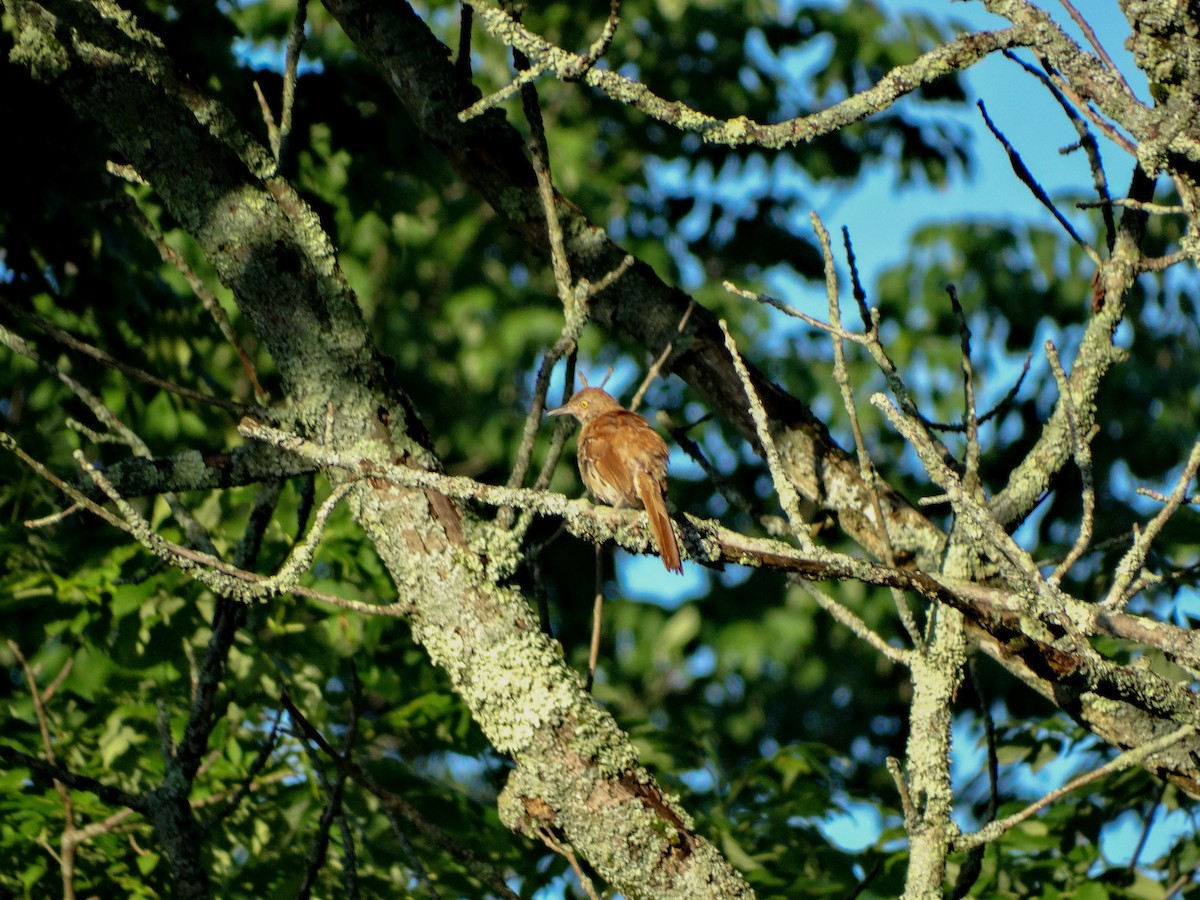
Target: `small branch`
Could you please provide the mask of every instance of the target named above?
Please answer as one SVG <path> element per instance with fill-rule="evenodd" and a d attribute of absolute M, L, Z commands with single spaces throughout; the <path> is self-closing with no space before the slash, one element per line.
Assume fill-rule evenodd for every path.
<path fill-rule="evenodd" d="M 508 84 L 489 95 L 485 96 L 458 114 L 460 122 L 466 122 L 481 115 L 488 110 L 506 101 L 522 89 L 525 85 L 530 84 L 548 71 L 551 66 L 544 64 L 537 64 L 519 71 L 515 78 Z"/>
<path fill-rule="evenodd" d="M 1112 586 L 1102 603 L 1106 609 L 1121 610 L 1138 591 L 1129 589 L 1141 572 L 1152 544 L 1167 522 L 1188 496 L 1188 488 L 1200 467 L 1200 441 L 1193 446 L 1187 463 L 1162 509 L 1147 525 L 1118 565 Z"/>
<path fill-rule="evenodd" d="M 1196 732 L 1196 725 L 1188 724 L 1152 741 L 1121 753 L 1109 762 L 1086 774 L 1074 779 L 1062 787 L 1049 793 L 1017 813 L 988 824 L 973 834 L 961 835 L 954 843 L 954 851 L 968 850 L 982 844 L 994 842 L 1007 831 L 1026 820 L 1045 807 L 1077 789 L 1111 774 L 1146 762 L 1149 757 L 1168 748 Z"/>
<path fill-rule="evenodd" d="M 794 486 L 788 478 L 770 430 L 769 420 L 751 380 L 747 369 L 740 355 L 726 322 L 722 318 L 719 325 L 725 337 L 725 343 L 743 386 L 757 434 L 765 456 L 775 489 L 795 535 L 803 549 L 812 547 L 812 540 L 800 509 L 799 496 Z"/>
<path fill-rule="evenodd" d="M 263 577 L 231 565 L 210 554 L 179 546 L 157 534 L 146 520 L 123 498 L 118 494 L 102 473 L 77 450 L 73 455 L 77 462 L 117 507 L 128 526 L 125 530 L 162 561 L 183 571 L 220 594 L 244 602 L 264 599 L 286 592 L 292 588 L 302 573 L 310 566 L 325 525 L 335 506 L 358 482 L 353 479 L 347 480 L 336 487 L 318 509 L 308 533 L 303 540 L 294 545 L 285 561 L 273 576 Z"/>
<path fill-rule="evenodd" d="M 0 296 L 0 306 L 15 315 L 32 323 L 60 344 L 91 358 L 136 380 L 192 401 L 223 409 L 239 415 L 263 415 L 266 411 L 260 408 L 227 400 L 197 391 L 171 382 L 117 359 L 103 350 L 85 342 L 49 322 L 36 314 L 18 307 L 5 297 Z M 11 349 L 15 349 L 9 342 L 4 341 Z"/>
<path fill-rule="evenodd" d="M 597 61 L 607 53 L 619 25 L 622 0 L 610 0 L 610 9 L 609 16 L 598 37 L 584 54 L 579 57 L 576 67 L 572 72 L 564 76 L 565 81 L 574 81 L 579 79 L 594 67 Z"/>
<path fill-rule="evenodd" d="M 276 713 L 271 729 L 266 739 L 248 768 L 246 775 L 237 789 L 228 797 L 228 801 L 224 807 L 212 815 L 201 827 L 206 831 L 210 831 L 236 810 L 257 784 L 258 776 L 267 763 L 278 744 L 279 734 L 283 711 L 281 708 Z"/>
<path fill-rule="evenodd" d="M 986 125 L 1005 150 L 1014 172 L 1043 206 L 1047 208 L 1067 233 L 1097 266 L 1101 265 L 1101 259 L 1094 249 L 1079 235 L 1071 224 L 1062 214 L 1026 166 L 1017 152 L 988 116 L 984 102 L 980 100 L 977 104 Z"/>
<path fill-rule="evenodd" d="M 858 307 L 863 327 L 868 331 L 877 331 L 877 325 L 876 318 L 866 301 L 866 293 L 862 286 L 848 227 L 842 226 L 843 245 L 846 253 L 847 263 L 851 273 L 852 293 Z"/>
<path fill-rule="evenodd" d="M 737 296 L 774 307 L 787 315 L 801 320 L 815 328 L 827 333 L 839 340 L 846 340 L 865 345 L 871 341 L 870 335 L 846 331 L 838 325 L 828 324 L 805 313 L 787 303 L 772 296 L 739 288 L 729 281 L 725 281 L 722 286 L 729 292 Z"/>
<path fill-rule="evenodd" d="M 1096 201 L 1079 202 L 1075 205 L 1080 209 L 1086 209 L 1104 206 L 1116 206 L 1140 210 L 1149 214 L 1167 215 L 1172 214 L 1184 215 L 1188 212 L 1185 207 L 1177 205 L 1167 205 L 1149 202 L 1144 202 L 1129 198 L 1113 198 Z"/>
<path fill-rule="evenodd" d="M 291 131 L 299 62 L 304 42 L 308 0 L 298 0 L 296 12 L 289 35 L 286 50 L 280 120 L 278 130 L 270 135 L 271 148 L 276 164 L 280 164 L 284 148 Z"/>
<path fill-rule="evenodd" d="M 1141 272 L 1156 271 L 1162 271 L 1173 266 L 1190 260 L 1193 256 L 1188 250 L 1182 249 L 1162 257 L 1140 259 L 1137 264 L 1137 271 Z"/>
<path fill-rule="evenodd" d="M 649 386 L 658 375 L 662 367 L 674 349 L 676 339 L 672 339 L 666 345 L 650 367 L 630 402 L 628 409 L 633 411 L 637 410 Z M 695 300 L 690 300 L 676 328 L 676 336 L 682 335 L 695 307 Z"/>
<path fill-rule="evenodd" d="M 63 888 L 64 900 L 74 900 L 75 894 L 74 874 L 77 841 L 75 825 L 74 806 L 70 793 L 61 780 L 54 779 L 52 783 L 59 796 L 63 808 L 64 824 L 58 857 Z M 39 690 L 34 671 L 16 642 L 8 638 L 7 644 L 21 666 L 33 704 L 42 739 L 43 751 L 48 762 L 53 765 L 57 763 L 53 740 L 50 732 L 45 693 Z M 73 656 L 63 668 L 69 669 Z M 55 685 L 62 683 L 56 678 Z"/>
<path fill-rule="evenodd" d="M 815 211 L 810 216 L 822 251 L 830 322 L 833 327 L 834 379 L 838 385 L 844 407 L 848 415 L 855 444 L 860 476 L 867 486 L 871 501 L 875 528 L 884 551 L 883 558 L 887 565 L 895 567 L 895 556 L 877 486 L 877 473 L 864 442 L 845 360 L 844 343 L 839 334 L 842 330 L 840 312 L 839 289 L 829 234 Z M 921 632 L 902 592 L 893 588 L 891 593 L 901 622 L 915 647 L 924 648 Z"/>
<path fill-rule="evenodd" d="M 90 500 L 71 485 L 60 479 L 42 464 L 26 454 L 9 435 L 0 431 L 0 448 L 9 450 L 37 474 L 71 498 L 80 506 L 114 527 L 133 536 L 133 527 L 127 522 Z M 349 610 L 367 614 L 403 617 L 411 615 L 414 610 L 413 604 L 398 601 L 391 604 L 376 604 L 339 597 L 298 585 L 291 585 L 286 592 Z M 162 545 L 180 560 L 194 560 L 249 583 L 262 583 L 268 581 L 267 577 L 233 567 L 216 558 L 182 546 L 155 535 Z"/>
<path fill-rule="evenodd" d="M 1119 68 L 1114 63 L 1098 39 L 1090 25 L 1072 4 L 1069 0 L 1059 0 L 1081 30 L 1090 44 L 1096 51 L 1100 58 L 1106 65 L 1114 77 L 1118 79 L 1128 94 L 1133 95 L 1132 91 Z"/>
<path fill-rule="evenodd" d="M 580 79 L 615 100 L 679 129 L 697 133 L 707 142 L 738 146 L 752 143 L 767 148 L 781 148 L 805 142 L 867 118 L 893 104 L 899 98 L 954 71 L 966 69 L 995 51 L 1033 44 L 1036 37 L 1020 27 L 963 35 L 923 54 L 914 62 L 896 67 L 873 86 L 826 109 L 806 116 L 769 125 L 756 122 L 744 116 L 724 121 L 656 95 L 644 85 L 608 69 L 589 68 Z M 488 32 L 502 42 L 524 52 L 533 62 L 530 69 L 518 76 L 529 82 L 548 70 L 564 81 L 576 75 L 587 57 L 561 49 L 525 28 L 510 15 L 479 0 L 466 0 Z M 510 96 L 520 87 L 515 83 L 460 112 L 459 121 L 466 122 Z"/>
<path fill-rule="evenodd" d="M 255 366 L 241 343 L 224 309 L 215 295 L 179 252 L 172 246 L 131 198 L 125 198 L 121 204 L 121 208 L 133 223 L 154 245 L 163 261 L 174 267 L 183 277 L 226 341 L 233 348 L 251 384 L 256 398 L 260 404 L 267 404 L 269 395 L 259 382 Z"/>
<path fill-rule="evenodd" d="M 829 615 L 886 658 L 898 665 L 907 667 L 911 665 L 908 651 L 893 646 L 874 631 L 855 613 L 807 581 L 792 576 L 791 581 L 797 584 Z"/>
<path fill-rule="evenodd" d="M 58 765 L 24 753 L 4 744 L 0 744 L 0 759 L 12 766 L 27 768 L 32 772 L 51 781 L 56 780 L 72 789 L 91 793 L 104 802 L 114 806 L 125 807 L 144 814 L 148 811 L 149 805 L 145 796 L 131 794 L 103 783 L 93 778 L 75 773 Z"/>
<path fill-rule="evenodd" d="M 428 822 L 419 810 L 403 798 L 382 788 L 365 769 L 352 759 L 341 760 L 340 755 L 298 708 L 285 690 L 280 697 L 280 704 L 288 713 L 290 719 L 312 743 L 330 758 L 345 766 L 350 777 L 378 799 L 387 809 L 399 813 L 432 842 L 462 862 L 464 866 L 505 900 L 517 900 L 517 896 L 506 883 L 503 874 L 481 859 L 470 849 L 462 845 Z"/>
<path fill-rule="evenodd" d="M 946 287 L 952 307 L 953 313 L 959 327 L 964 400 L 963 425 L 966 435 L 966 450 L 963 481 L 964 489 L 973 495 L 978 494 L 981 486 L 979 471 L 980 451 L 978 437 L 978 421 L 974 389 L 974 376 L 971 358 L 971 333 L 962 307 L 958 298 L 956 287 L 952 284 Z"/>
<path fill-rule="evenodd" d="M 891 404 L 883 394 L 877 392 L 871 399 L 872 404 L 882 411 L 892 424 L 906 439 L 917 453 L 932 480 L 947 493 L 957 513 L 971 522 L 990 550 L 989 557 L 1009 570 L 1006 574 L 1015 581 L 1035 590 L 1044 582 L 1032 558 L 1005 531 L 985 507 L 966 491 L 958 477 L 940 458 L 928 434 L 920 424 L 905 416 Z"/>
<path fill-rule="evenodd" d="M 906 832 L 911 831 L 911 827 L 919 820 L 919 814 L 912 800 L 907 781 L 904 775 L 901 763 L 896 757 L 888 756 L 886 762 L 886 767 L 896 786 L 902 809 L 904 815 Z"/>
<path fill-rule="evenodd" d="M 1085 435 L 1080 433 L 1077 411 L 1069 380 L 1052 341 L 1046 341 L 1045 348 L 1064 408 L 1076 464 L 1080 472 L 1082 484 L 1082 515 L 1079 534 L 1071 549 L 1049 577 L 1048 582 L 1057 587 L 1065 575 L 1084 553 L 1091 542 L 1094 524 L 1095 496 L 1090 440 L 1098 430 L 1098 426 L 1093 426 L 1092 433 Z"/>
<path fill-rule="evenodd" d="M 575 855 L 568 844 L 558 841 L 553 835 L 551 831 L 543 826 L 539 826 L 534 830 L 544 844 L 555 853 L 564 857 L 568 862 L 577 876 L 581 886 L 590 900 L 600 900 L 589 877 L 585 874 Z"/>
<path fill-rule="evenodd" d="M 1093 177 L 1094 188 L 1101 199 L 1102 213 L 1105 226 L 1106 246 L 1110 256 L 1115 245 L 1116 235 L 1116 224 L 1112 211 L 1108 189 L 1098 145 L 1094 135 L 1071 101 L 1058 89 L 1050 75 L 1047 61 L 1043 56 L 1042 63 L 1047 69 L 1042 71 L 1021 60 L 1014 52 L 1005 50 L 1003 55 L 1018 65 L 1044 85 L 1059 105 L 1079 136 L 1079 146 L 1085 150 Z M 1064 148 L 1061 153 L 1070 152 Z"/>
<path fill-rule="evenodd" d="M 336 778 L 331 784 L 318 764 L 313 765 L 329 795 L 308 854 L 308 865 L 304 879 L 297 893 L 298 898 L 305 900 L 310 896 L 320 871 L 324 866 L 328 851 L 329 831 L 335 819 L 344 819 L 342 801 L 349 772 L 352 749 L 357 736 L 359 712 L 355 698 L 359 685 L 356 668 L 351 660 L 350 720 L 347 726 L 342 751 L 331 756 L 337 766 Z M 353 858 L 352 845 L 348 845 L 347 851 L 349 858 Z"/>
<path fill-rule="evenodd" d="M 590 642 L 587 674 L 585 682 L 585 689 L 588 693 L 592 692 L 598 660 L 602 627 L 603 591 L 603 557 L 600 544 L 595 544 L 595 552 L 593 617 L 591 638 Z"/>

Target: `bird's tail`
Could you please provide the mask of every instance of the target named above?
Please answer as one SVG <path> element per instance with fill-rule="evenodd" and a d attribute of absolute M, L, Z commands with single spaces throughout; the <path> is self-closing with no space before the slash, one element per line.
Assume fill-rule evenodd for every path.
<path fill-rule="evenodd" d="M 648 515 L 655 542 L 666 569 L 678 573 L 682 573 L 682 565 L 677 540 L 666 507 L 661 486 L 647 472 L 638 472 L 635 476 L 635 486 L 637 494 Z"/>

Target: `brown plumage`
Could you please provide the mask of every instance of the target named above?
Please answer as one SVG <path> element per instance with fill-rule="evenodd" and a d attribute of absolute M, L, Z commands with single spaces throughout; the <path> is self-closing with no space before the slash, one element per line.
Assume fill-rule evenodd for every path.
<path fill-rule="evenodd" d="M 671 571 L 683 572 L 677 541 L 665 503 L 668 449 L 664 441 L 640 415 L 625 409 L 609 394 L 598 388 L 586 388 L 574 394 L 565 406 L 549 411 L 548 415 L 570 415 L 579 420 L 582 426 L 578 439 L 578 464 L 581 477 L 588 490 L 600 501 L 618 508 L 644 508 L 648 515 L 655 542 L 666 568 Z"/>

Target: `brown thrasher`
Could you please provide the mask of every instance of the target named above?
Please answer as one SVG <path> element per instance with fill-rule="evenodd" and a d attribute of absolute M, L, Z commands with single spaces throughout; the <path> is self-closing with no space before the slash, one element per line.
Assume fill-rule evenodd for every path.
<path fill-rule="evenodd" d="M 655 543 L 667 570 L 682 573 L 682 566 L 678 546 L 665 503 L 668 449 L 665 443 L 643 417 L 622 407 L 613 397 L 600 388 L 586 387 L 574 394 L 564 406 L 548 411 L 547 415 L 572 415 L 582 424 L 577 443 L 578 466 L 583 483 L 597 499 L 616 508 L 644 508 L 648 515 Z"/>

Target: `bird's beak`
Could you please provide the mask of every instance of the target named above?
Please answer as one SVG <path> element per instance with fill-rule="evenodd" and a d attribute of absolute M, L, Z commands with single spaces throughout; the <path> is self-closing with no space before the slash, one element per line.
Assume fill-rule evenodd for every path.
<path fill-rule="evenodd" d="M 570 410 L 564 406 L 545 411 L 547 416 L 557 416 L 570 414 Z"/>

